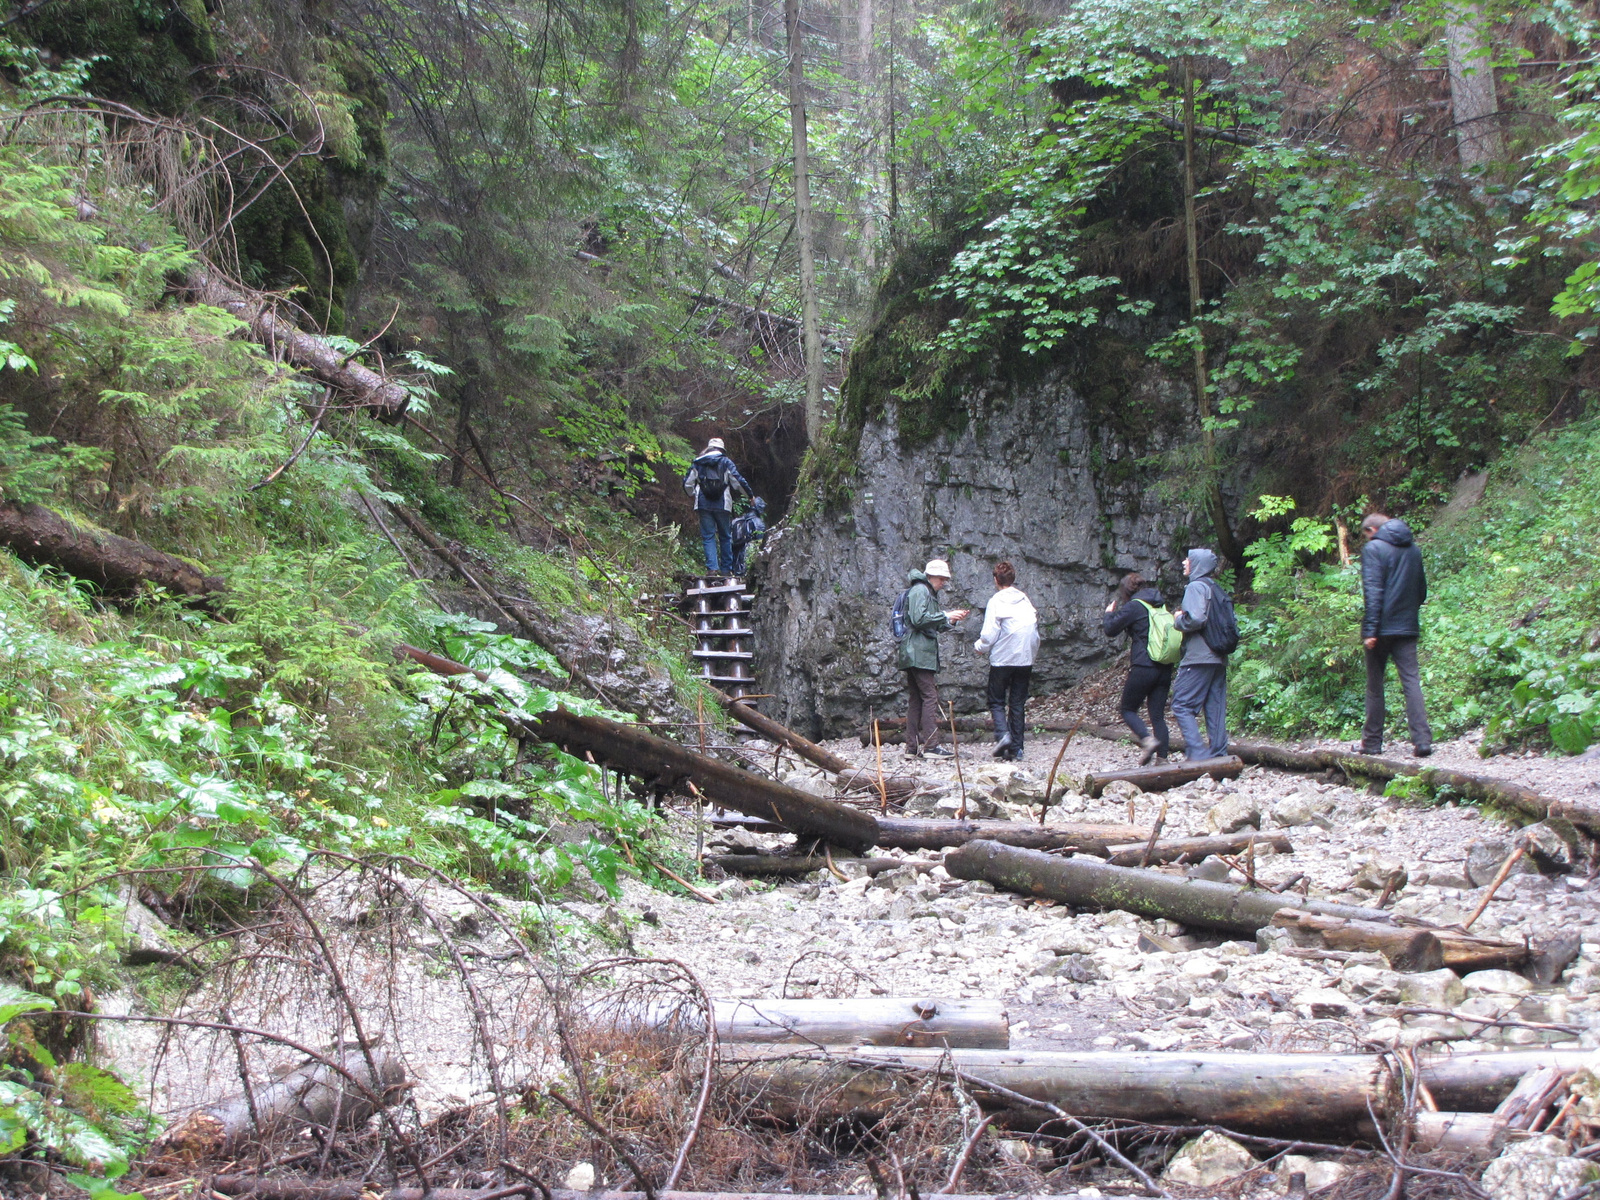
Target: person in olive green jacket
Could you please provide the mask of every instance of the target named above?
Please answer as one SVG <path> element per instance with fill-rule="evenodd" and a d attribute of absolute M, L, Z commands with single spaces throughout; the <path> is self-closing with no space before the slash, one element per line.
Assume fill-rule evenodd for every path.
<path fill-rule="evenodd" d="M 910 696 L 906 729 L 906 754 L 920 758 L 924 753 L 947 758 L 952 752 L 940 745 L 941 727 L 936 676 L 940 663 L 940 652 L 936 635 L 951 628 L 969 615 L 970 610 L 941 611 L 936 596 L 950 581 L 950 568 L 944 560 L 935 559 L 928 562 L 924 570 L 907 572 L 908 589 L 905 608 L 906 635 L 900 640 L 897 662 L 906 675 Z"/>

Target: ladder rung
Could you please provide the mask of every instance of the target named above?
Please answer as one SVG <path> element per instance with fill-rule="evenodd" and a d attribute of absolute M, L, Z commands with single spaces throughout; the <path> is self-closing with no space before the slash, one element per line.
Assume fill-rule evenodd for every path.
<path fill-rule="evenodd" d="M 730 651 L 696 650 L 691 653 L 693 658 L 702 659 L 747 660 L 753 660 L 754 653 L 746 651 Z"/>

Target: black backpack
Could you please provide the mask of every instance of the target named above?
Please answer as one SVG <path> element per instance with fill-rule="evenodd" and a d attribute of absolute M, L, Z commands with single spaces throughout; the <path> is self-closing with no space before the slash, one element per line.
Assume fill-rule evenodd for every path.
<path fill-rule="evenodd" d="M 722 502 L 729 483 L 729 468 L 732 462 L 724 455 L 718 454 L 714 458 L 698 460 L 694 464 L 699 491 L 702 499 L 716 504 Z"/>
<path fill-rule="evenodd" d="M 1213 580 L 1207 579 L 1211 592 L 1206 621 L 1202 633 L 1205 643 L 1212 652 L 1223 657 L 1231 655 L 1238 647 L 1240 639 L 1239 629 L 1233 604 L 1226 592 Z"/>

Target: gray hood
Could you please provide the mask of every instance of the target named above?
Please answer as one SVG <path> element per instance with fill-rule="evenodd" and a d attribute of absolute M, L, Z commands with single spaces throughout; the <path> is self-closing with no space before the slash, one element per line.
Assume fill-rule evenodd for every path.
<path fill-rule="evenodd" d="M 1190 568 L 1188 577 L 1191 582 L 1200 580 L 1211 576 L 1217 565 L 1217 557 L 1211 550 L 1202 548 L 1193 548 L 1188 553 Z"/>
<path fill-rule="evenodd" d="M 1399 519 L 1391 519 L 1380 526 L 1374 538 L 1393 544 L 1398 547 L 1410 546 L 1414 541 L 1413 533 L 1407 524 Z"/>

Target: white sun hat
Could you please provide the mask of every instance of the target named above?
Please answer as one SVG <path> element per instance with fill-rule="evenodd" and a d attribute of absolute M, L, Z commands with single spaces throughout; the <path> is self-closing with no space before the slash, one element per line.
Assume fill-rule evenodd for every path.
<path fill-rule="evenodd" d="M 933 559 L 928 562 L 924 569 L 924 574 L 930 577 L 941 577 L 951 579 L 951 571 L 947 561 L 940 559 Z"/>

